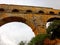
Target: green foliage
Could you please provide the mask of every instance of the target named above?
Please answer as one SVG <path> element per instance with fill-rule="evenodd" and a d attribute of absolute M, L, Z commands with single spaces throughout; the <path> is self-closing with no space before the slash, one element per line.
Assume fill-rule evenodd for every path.
<path fill-rule="evenodd" d="M 47 29 L 47 33 L 51 32 L 52 31 L 53 31 L 58 28 L 58 26 L 60 26 L 60 20 L 54 20 Z M 59 31 L 60 31 L 60 29 L 59 27 Z"/>
<path fill-rule="evenodd" d="M 47 38 L 52 38 L 50 37 L 55 38 L 54 36 L 58 37 L 59 34 L 60 36 L 60 20 L 54 20 L 47 29 L 47 34 L 40 34 L 33 38 L 32 39 L 28 44 L 29 45 L 44 45 L 43 41 Z M 53 34 L 50 33 L 53 32 Z"/>
<path fill-rule="evenodd" d="M 48 35 L 46 34 L 40 34 L 35 37 L 33 38 L 32 39 L 28 44 L 29 45 L 43 45 L 43 43 L 44 39 L 48 37 Z"/>
<path fill-rule="evenodd" d="M 44 45 L 44 43 L 43 43 L 46 38 L 50 38 L 51 37 L 51 33 L 50 33 L 51 31 L 54 32 L 52 36 L 54 36 L 54 33 L 55 33 L 55 36 L 56 36 L 56 34 L 58 34 L 59 35 L 60 34 L 60 20 L 55 20 L 50 24 L 50 26 L 47 28 L 47 34 L 40 34 L 31 39 L 31 41 L 28 44 L 28 45 Z M 20 43 L 20 45 L 25 45 L 25 43 L 23 41 Z M 57 33 L 56 33 L 57 32 Z M 58 37 L 58 36 L 57 36 Z"/>
<path fill-rule="evenodd" d="M 60 38 L 60 20 L 54 20 L 47 29 L 47 35 L 48 33 L 50 37 L 53 38 Z M 52 32 L 54 33 L 51 33 Z"/>
<path fill-rule="evenodd" d="M 22 41 L 18 44 L 20 45 L 24 45 L 26 44 Z"/>

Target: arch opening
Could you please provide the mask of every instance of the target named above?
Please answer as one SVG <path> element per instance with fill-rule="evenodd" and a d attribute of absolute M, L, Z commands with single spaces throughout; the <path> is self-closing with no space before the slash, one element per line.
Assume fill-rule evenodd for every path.
<path fill-rule="evenodd" d="M 4 24 L 10 22 L 17 22 L 15 21 L 20 22 L 26 23 L 26 19 L 19 17 L 14 16 L 10 17 L 7 17 L 1 20 L 4 21 Z M 2 23 L 1 25 L 3 25 Z"/>
<path fill-rule="evenodd" d="M 11 23 L 7 23 L 1 26 L 0 29 L 0 34 L 1 32 L 0 36 L 1 34 L 1 39 L 2 43 L 13 45 L 19 44 L 20 42 L 21 41 L 26 42 L 26 43 L 30 41 L 31 39 L 31 38 L 35 37 L 34 33 L 30 27 L 24 23 L 20 22 L 9 22 Z M 4 37 L 4 38 L 3 39 L 3 37 Z"/>
<path fill-rule="evenodd" d="M 46 27 L 47 29 L 50 24 L 51 23 L 55 20 L 60 20 L 60 18 L 56 17 L 52 17 L 54 18 L 49 18 L 51 19 L 47 20 Z"/>
<path fill-rule="evenodd" d="M 32 10 L 26 10 L 26 13 L 32 13 Z"/>
<path fill-rule="evenodd" d="M 60 15 L 60 11 L 58 14 Z"/>
<path fill-rule="evenodd" d="M 32 22 L 24 18 L 15 16 L 11 16 L 13 17 L 8 17 L 1 19 L 1 21 L 0 22 L 1 22 L 3 23 L 0 23 L 0 25 L 1 26 L 7 23 L 12 22 L 21 22 L 26 24 L 32 28 L 34 30 L 35 27 L 33 23 L 32 25 Z"/>
<path fill-rule="evenodd" d="M 52 11 L 50 11 L 50 14 L 56 14 Z"/>
<path fill-rule="evenodd" d="M 17 9 L 13 9 L 12 12 L 19 12 L 19 10 Z"/>
<path fill-rule="evenodd" d="M 2 8 L 0 8 L 0 12 L 6 11 Z"/>
<path fill-rule="evenodd" d="M 44 14 L 44 11 L 40 10 L 38 13 Z"/>
<path fill-rule="evenodd" d="M 56 20 L 60 20 L 60 18 L 56 17 L 52 17 L 54 18 L 50 18 L 47 22 L 50 22 Z"/>
<path fill-rule="evenodd" d="M 51 18 L 47 21 L 46 25 L 46 29 L 50 26 L 51 22 L 52 24 L 54 20 L 58 20 L 56 21 L 60 20 L 60 18 L 56 17 L 52 17 L 54 18 Z M 56 35 L 58 35 L 60 35 L 60 31 L 58 34 L 57 32 L 59 31 L 55 30 L 53 32 L 53 30 L 49 32 L 51 34 L 51 38 L 52 40 L 55 39 L 56 36 L 59 38 L 60 37 Z M 58 26 L 58 28 L 59 28 L 59 27 Z"/>
<path fill-rule="evenodd" d="M 26 24 L 32 28 L 34 33 L 36 34 L 34 31 L 35 27 L 33 23 L 30 21 L 24 18 L 15 16 L 11 16 L 13 17 L 8 17 L 1 19 L 0 23 L 0 27 L 1 26 L 7 23 L 12 22 L 21 22 Z M 1 22 L 2 22 L 2 23 L 1 24 Z"/>

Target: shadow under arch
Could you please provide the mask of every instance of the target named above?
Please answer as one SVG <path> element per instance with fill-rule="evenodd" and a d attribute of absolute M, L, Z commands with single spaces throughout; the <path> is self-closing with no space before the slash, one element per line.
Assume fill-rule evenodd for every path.
<path fill-rule="evenodd" d="M 51 22 L 55 20 L 60 20 L 60 18 L 56 17 L 55 17 L 48 19 L 47 22 Z"/>
<path fill-rule="evenodd" d="M 46 22 L 46 27 L 47 29 L 50 24 L 51 23 L 55 20 L 60 20 L 60 18 L 58 17 L 53 17 L 49 18 Z"/>
<path fill-rule="evenodd" d="M 33 23 L 28 20 L 24 18 L 15 16 L 11 16 L 13 17 L 8 17 L 1 19 L 1 21 L 0 22 L 1 22 L 3 23 L 0 23 L 0 25 L 1 26 L 7 23 L 14 22 L 21 22 L 27 24 L 30 28 L 31 26 L 31 28 L 35 35 L 36 35 L 34 31 L 34 27 L 35 28 L 33 24 L 31 24 Z"/>

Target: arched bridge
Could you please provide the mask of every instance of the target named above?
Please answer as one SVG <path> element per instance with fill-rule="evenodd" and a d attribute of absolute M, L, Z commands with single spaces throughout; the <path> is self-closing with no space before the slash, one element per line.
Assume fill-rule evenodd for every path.
<path fill-rule="evenodd" d="M 46 33 L 46 23 L 51 20 L 54 20 L 60 18 L 60 10 L 55 9 L 46 7 L 41 7 L 29 6 L 15 5 L 1 4 L 0 5 L 0 26 L 1 26 L 6 23 L 10 22 L 19 21 L 17 22 L 22 22 L 30 26 L 35 34 L 36 35 L 40 33 L 40 34 L 45 33 Z"/>

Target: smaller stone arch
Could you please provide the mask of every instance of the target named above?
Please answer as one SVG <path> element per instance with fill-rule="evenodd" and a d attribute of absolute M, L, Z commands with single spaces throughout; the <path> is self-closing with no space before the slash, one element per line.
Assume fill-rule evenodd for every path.
<path fill-rule="evenodd" d="M 52 11 L 50 11 L 49 14 L 56 14 Z"/>
<path fill-rule="evenodd" d="M 0 8 L 0 12 L 1 12 L 5 11 L 4 8 Z"/>
<path fill-rule="evenodd" d="M 39 12 L 37 13 L 44 14 L 44 11 L 40 10 L 41 11 L 37 11 Z"/>
<path fill-rule="evenodd" d="M 26 10 L 26 13 L 32 13 L 32 10 Z"/>
<path fill-rule="evenodd" d="M 58 12 L 58 15 L 60 15 L 60 12 Z"/>
<path fill-rule="evenodd" d="M 19 12 L 19 10 L 17 9 L 13 9 L 12 12 Z"/>

